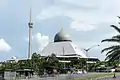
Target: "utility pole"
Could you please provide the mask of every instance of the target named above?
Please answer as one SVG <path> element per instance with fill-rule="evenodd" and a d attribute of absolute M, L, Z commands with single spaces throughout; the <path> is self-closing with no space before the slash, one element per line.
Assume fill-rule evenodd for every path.
<path fill-rule="evenodd" d="M 32 31 L 33 25 L 31 17 L 32 19 L 32 11 L 30 7 L 30 19 L 28 24 L 29 28 L 29 37 L 28 50 L 28 59 L 31 59 L 32 49 Z"/>

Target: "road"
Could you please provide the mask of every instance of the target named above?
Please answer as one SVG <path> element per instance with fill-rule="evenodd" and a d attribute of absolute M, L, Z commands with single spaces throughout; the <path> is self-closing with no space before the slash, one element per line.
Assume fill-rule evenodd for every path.
<path fill-rule="evenodd" d="M 116 78 L 111 77 L 107 77 L 99 79 L 96 80 L 120 80 L 120 76 L 116 76 Z"/>
<path fill-rule="evenodd" d="M 102 73 L 88 73 L 84 74 L 65 74 L 57 75 L 54 77 L 40 77 L 42 78 L 35 77 L 28 80 L 68 80 L 69 79 L 74 80 L 76 78 L 82 78 L 90 76 L 97 74 L 104 74 Z M 100 80 L 101 80 L 101 79 L 100 78 Z M 106 79 L 105 78 L 105 80 L 106 80 Z"/>
<path fill-rule="evenodd" d="M 86 74 L 65 74 L 57 75 L 54 77 L 42 77 L 40 78 L 36 76 L 32 77 L 34 78 L 28 79 L 22 79 L 25 80 L 70 80 L 68 79 L 74 80 L 76 78 L 82 78 L 94 75 L 99 74 L 104 74 L 102 73 L 88 73 Z M 116 76 L 116 78 L 111 77 L 107 77 L 100 79 L 92 79 L 95 80 L 120 80 L 120 76 Z"/>

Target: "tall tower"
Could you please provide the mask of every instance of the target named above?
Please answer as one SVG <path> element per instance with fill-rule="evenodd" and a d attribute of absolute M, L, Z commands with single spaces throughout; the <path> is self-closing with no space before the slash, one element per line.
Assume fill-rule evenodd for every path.
<path fill-rule="evenodd" d="M 32 12 L 30 7 L 30 19 L 28 24 L 29 28 L 29 38 L 28 51 L 28 59 L 32 58 L 31 57 L 32 51 L 32 32 L 33 24 L 31 19 L 32 17 Z"/>

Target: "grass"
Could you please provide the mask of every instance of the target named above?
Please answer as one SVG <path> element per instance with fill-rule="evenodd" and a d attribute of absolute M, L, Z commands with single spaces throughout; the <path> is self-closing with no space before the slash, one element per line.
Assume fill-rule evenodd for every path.
<path fill-rule="evenodd" d="M 73 80 L 94 80 L 100 78 L 108 77 L 113 76 L 113 73 L 104 73 L 102 74 L 98 74 L 90 76 L 83 78 L 76 78 Z M 116 73 L 116 75 L 120 75 L 120 73 Z"/>

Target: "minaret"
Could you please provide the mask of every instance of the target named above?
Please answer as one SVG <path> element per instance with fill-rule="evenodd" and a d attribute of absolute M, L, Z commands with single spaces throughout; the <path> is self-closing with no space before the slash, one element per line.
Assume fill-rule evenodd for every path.
<path fill-rule="evenodd" d="M 28 24 L 29 28 L 29 38 L 28 51 L 28 59 L 31 59 L 32 49 L 32 32 L 33 24 L 31 18 L 32 18 L 31 14 L 32 16 L 31 12 L 32 12 L 30 7 L 30 19 Z"/>

